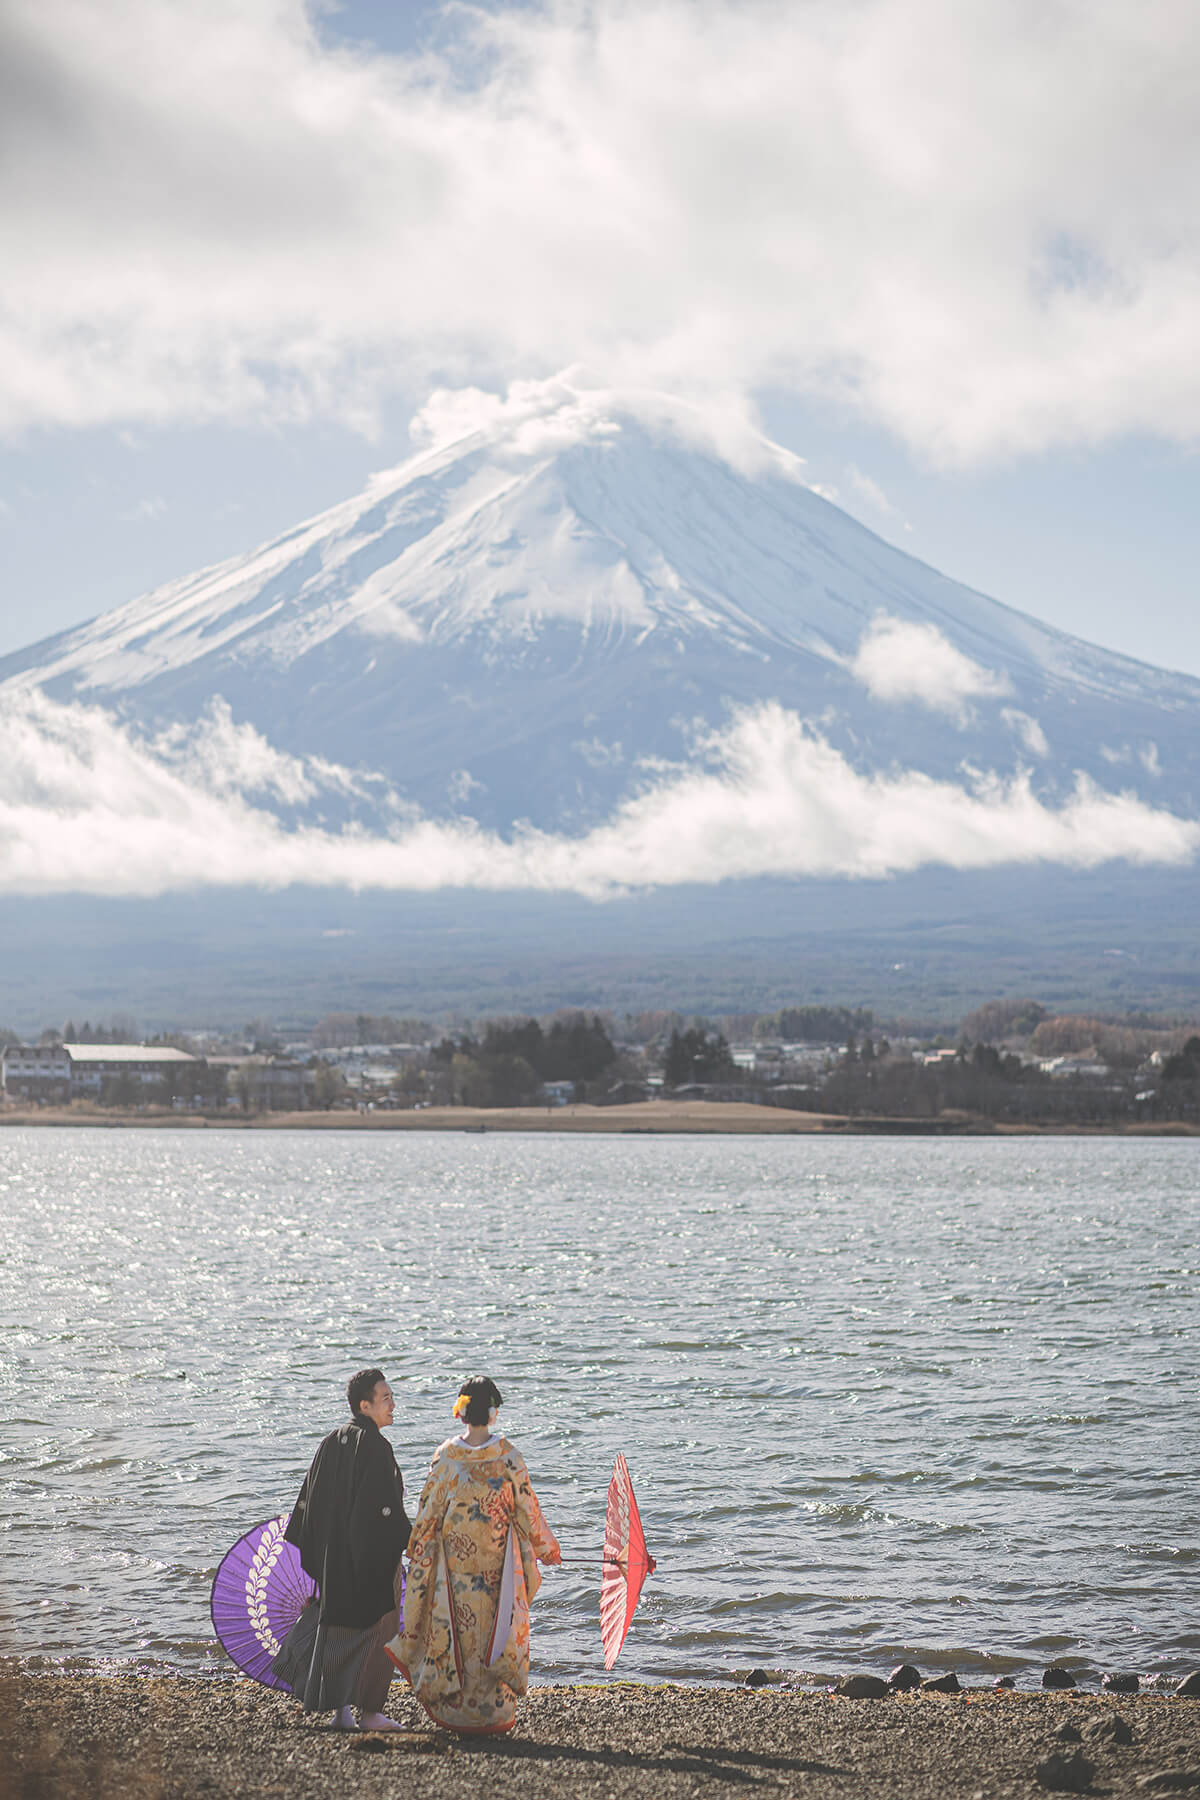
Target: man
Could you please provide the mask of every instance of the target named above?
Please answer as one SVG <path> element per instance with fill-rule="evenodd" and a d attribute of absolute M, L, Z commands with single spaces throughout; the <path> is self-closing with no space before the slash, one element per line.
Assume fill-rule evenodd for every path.
<path fill-rule="evenodd" d="M 308 1605 L 283 1644 L 273 1667 L 309 1712 L 336 1711 L 336 1729 L 398 1729 L 382 1712 L 393 1670 L 382 1646 L 396 1632 L 395 1572 L 412 1530 L 403 1505 L 403 1485 L 390 1442 L 381 1434 L 394 1420 L 394 1395 L 381 1370 L 372 1368 L 357 1372 L 348 1383 L 347 1396 L 352 1418 L 321 1442 L 293 1508 L 285 1536 L 299 1551 L 303 1568 L 318 1586 L 318 1599 Z"/>

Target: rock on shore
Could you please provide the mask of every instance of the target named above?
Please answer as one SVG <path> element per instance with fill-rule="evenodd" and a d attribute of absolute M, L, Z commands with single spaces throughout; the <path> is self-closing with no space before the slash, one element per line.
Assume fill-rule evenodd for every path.
<path fill-rule="evenodd" d="M 1062 1744 L 1056 1735 L 1069 1720 L 1080 1727 L 1105 1800 L 1131 1799 L 1200 1767 L 1200 1703 L 1175 1696 L 1014 1693 L 977 1689 L 954 1695 L 917 1692 L 873 1700 L 765 1689 L 639 1686 L 541 1687 L 532 1690 L 510 1737 L 471 1741 L 433 1730 L 397 1682 L 389 1705 L 405 1734 L 343 1736 L 305 1719 L 287 1698 L 237 1678 L 14 1675 L 0 1678 L 0 1792 L 17 1800 L 227 1800 L 254 1793 L 286 1795 L 291 1800 L 383 1800 L 405 1792 L 430 1800 L 477 1800 L 481 1791 L 546 1800 L 576 1800 L 577 1796 L 720 1800 L 754 1791 L 822 1800 L 1022 1799 L 1042 1793 L 1036 1771 Z M 1088 1730 L 1119 1709 L 1130 1731 Z"/>

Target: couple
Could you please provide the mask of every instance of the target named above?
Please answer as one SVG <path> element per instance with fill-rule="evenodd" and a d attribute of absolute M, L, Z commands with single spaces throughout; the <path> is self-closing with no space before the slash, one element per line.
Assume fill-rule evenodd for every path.
<path fill-rule="evenodd" d="M 463 1429 L 435 1452 L 414 1523 L 404 1513 L 402 1479 L 390 1444 L 381 1433 L 394 1419 L 393 1393 L 380 1369 L 356 1373 L 346 1388 L 352 1419 L 323 1440 L 302 1487 L 285 1533 L 319 1591 L 284 1642 L 274 1667 L 308 1711 L 335 1710 L 338 1729 L 395 1730 L 382 1709 L 396 1667 L 435 1723 L 463 1733 L 499 1733 L 513 1728 L 517 1700 L 526 1691 L 529 1662 L 529 1604 L 541 1584 L 538 1562 L 559 1563 L 559 1545 L 545 1524 L 521 1454 L 494 1427 L 503 1396 L 488 1376 L 464 1382 L 452 1410 Z M 405 1583 L 399 1561 L 407 1547 L 409 1566 Z"/>

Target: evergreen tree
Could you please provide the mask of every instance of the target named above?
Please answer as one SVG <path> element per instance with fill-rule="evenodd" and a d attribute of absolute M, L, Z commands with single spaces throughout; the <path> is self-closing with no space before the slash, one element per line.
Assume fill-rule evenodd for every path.
<path fill-rule="evenodd" d="M 1192 1036 L 1187 1041 L 1180 1052 L 1168 1058 L 1164 1063 L 1162 1073 L 1165 1081 L 1200 1081 L 1200 1036 Z"/>
<path fill-rule="evenodd" d="M 673 1030 L 664 1054 L 663 1065 L 664 1084 L 669 1087 L 678 1087 L 691 1083 L 709 1083 L 727 1079 L 732 1075 L 734 1067 L 727 1040 L 720 1032 L 711 1034 L 703 1028 L 696 1026 L 683 1031 Z"/>

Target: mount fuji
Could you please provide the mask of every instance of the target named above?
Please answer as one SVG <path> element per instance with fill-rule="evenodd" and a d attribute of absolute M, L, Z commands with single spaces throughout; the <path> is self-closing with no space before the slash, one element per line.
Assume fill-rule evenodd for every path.
<path fill-rule="evenodd" d="M 138 896 L 211 888 L 424 892 L 477 889 L 599 897 L 766 878 L 902 877 L 921 870 L 1092 869 L 1117 863 L 1188 870 L 1200 846 L 1200 682 L 1099 649 L 956 583 L 884 541 L 807 486 L 803 462 L 749 429 L 657 395 L 612 393 L 565 379 L 516 387 L 505 401 L 471 391 L 437 399 L 424 416 L 428 446 L 352 498 L 259 548 L 0 660 L 0 888 L 11 894 Z"/>

